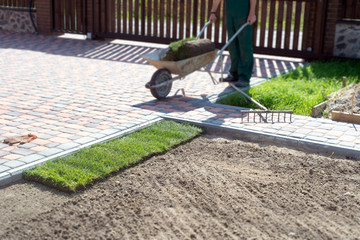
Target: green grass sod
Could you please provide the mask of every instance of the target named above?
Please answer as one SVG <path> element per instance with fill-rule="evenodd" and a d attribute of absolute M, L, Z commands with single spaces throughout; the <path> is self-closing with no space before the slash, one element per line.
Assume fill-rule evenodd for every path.
<path fill-rule="evenodd" d="M 293 110 L 295 114 L 307 116 L 311 115 L 312 108 L 316 105 L 326 100 L 326 96 L 342 88 L 342 77 L 347 76 L 347 84 L 355 84 L 360 82 L 360 62 L 353 60 L 331 60 L 329 61 L 320 61 L 305 65 L 304 67 L 299 67 L 287 74 L 283 74 L 257 86 L 253 87 L 246 91 L 250 96 L 270 110 Z M 257 107 L 238 93 L 234 93 L 227 96 L 218 103 L 229 105 L 239 106 L 256 109 Z"/>
<path fill-rule="evenodd" d="M 202 133 L 202 129 L 192 125 L 184 123 L 182 124 L 171 121 L 162 121 L 158 123 L 125 136 L 102 143 L 96 144 L 88 148 L 84 148 L 71 155 L 55 159 L 33 169 L 24 171 L 23 175 L 25 179 L 42 183 L 51 187 L 68 192 L 75 192 L 93 184 L 98 181 L 103 179 L 115 172 L 139 162 L 157 154 L 163 153 L 182 143 L 186 142 Z"/>

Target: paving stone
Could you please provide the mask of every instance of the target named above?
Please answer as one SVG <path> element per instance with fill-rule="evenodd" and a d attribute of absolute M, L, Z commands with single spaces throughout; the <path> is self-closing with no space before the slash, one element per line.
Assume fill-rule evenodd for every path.
<path fill-rule="evenodd" d="M 46 115 L 44 113 L 36 112 L 30 112 L 27 114 L 35 116 L 39 116 L 40 117 Z"/>
<path fill-rule="evenodd" d="M 11 169 L 11 168 L 2 164 L 1 166 L 0 164 L 0 173 L 6 172 L 7 171 Z"/>
<path fill-rule="evenodd" d="M 46 144 L 45 147 L 50 148 L 54 148 L 60 145 L 60 143 L 52 142 L 53 143 Z"/>
<path fill-rule="evenodd" d="M 335 145 L 338 145 L 340 141 L 335 139 L 331 139 L 330 141 L 329 139 L 327 143 Z"/>
<path fill-rule="evenodd" d="M 22 124 L 21 122 L 9 122 L 5 125 L 10 126 L 18 126 Z M 18 113 L 15 115 L 18 116 L 23 115 Z"/>
<path fill-rule="evenodd" d="M 331 130 L 332 130 L 334 126 L 328 125 L 321 125 L 317 127 L 319 128 L 317 129 Z"/>
<path fill-rule="evenodd" d="M 106 135 L 98 133 L 91 135 L 91 137 L 97 139 L 101 139 L 106 137 Z"/>
<path fill-rule="evenodd" d="M 81 136 L 77 135 L 73 135 L 67 138 L 73 141 L 77 140 L 78 139 L 83 138 Z"/>
<path fill-rule="evenodd" d="M 311 131 L 312 133 L 312 130 L 306 129 L 299 129 L 297 130 L 293 133 L 301 134 L 305 134 L 306 135 L 310 133 Z"/>
<path fill-rule="evenodd" d="M 61 122 L 55 122 L 54 125 L 57 126 L 63 126 L 67 125 L 67 123 Z M 52 120 L 54 120 L 63 119 L 59 117 L 60 118 L 52 118 Z"/>
<path fill-rule="evenodd" d="M 277 131 L 276 134 L 277 135 L 287 136 L 291 135 L 292 132 L 280 130 L 281 131 Z"/>
<path fill-rule="evenodd" d="M 53 138 L 53 136 L 47 134 L 41 133 L 36 135 L 38 136 L 37 137 L 40 139 L 47 140 L 51 138 Z"/>
<path fill-rule="evenodd" d="M 265 128 L 261 130 L 263 131 L 262 132 L 274 134 L 279 131 L 276 129 L 269 128 Z"/>
<path fill-rule="evenodd" d="M 77 120 L 71 120 L 66 122 L 69 124 L 76 124 L 80 122 Z M 79 116 L 77 117 L 72 117 L 73 119 L 77 119 L 81 117 Z"/>
<path fill-rule="evenodd" d="M 73 141 L 80 144 L 86 144 L 94 141 L 97 139 L 90 137 L 84 137 L 80 138 Z"/>
<path fill-rule="evenodd" d="M 338 136 L 326 135 L 322 136 L 328 139 L 334 139 L 335 140 L 339 138 Z"/>
<path fill-rule="evenodd" d="M 58 131 L 47 131 L 46 134 L 54 136 L 57 136 L 58 135 L 62 133 Z"/>
<path fill-rule="evenodd" d="M 327 137 L 322 133 L 313 131 L 313 132 L 308 133 L 308 136 L 325 137 Z"/>
<path fill-rule="evenodd" d="M 315 141 L 321 143 L 325 143 L 329 140 L 327 138 L 314 136 L 305 136 L 305 139 Z"/>
<path fill-rule="evenodd" d="M 355 147 L 355 144 L 352 142 L 346 142 L 340 141 L 339 144 L 341 146 L 350 147 L 351 148 Z"/>
<path fill-rule="evenodd" d="M 0 157 L 2 157 L 8 154 L 8 152 L 6 151 L 1 151 L 0 149 Z M 8 147 L 8 145 L 4 144 L 3 143 L 4 147 Z M 1 150 L 1 146 L 0 148 Z"/>
<path fill-rule="evenodd" d="M 306 134 L 296 133 L 291 133 L 289 136 L 291 137 L 298 138 L 302 139 L 303 138 L 307 135 Z"/>
<path fill-rule="evenodd" d="M 64 128 L 64 129 L 59 130 L 64 133 L 75 134 L 80 131 L 77 130 L 68 128 Z"/>
<path fill-rule="evenodd" d="M 33 154 L 31 155 L 25 156 L 21 158 L 20 158 L 17 160 L 25 163 L 31 163 L 41 159 L 45 157 L 42 155 L 37 154 Z"/>
<path fill-rule="evenodd" d="M 50 148 L 52 149 L 48 149 L 40 152 L 38 154 L 44 155 L 44 156 L 48 157 L 59 153 L 62 152 L 62 149 L 56 148 Z"/>
<path fill-rule="evenodd" d="M 80 146 L 80 144 L 72 142 L 70 143 L 62 144 L 57 147 L 57 148 L 61 149 L 65 151 L 70 150 L 76 148 Z"/>
<path fill-rule="evenodd" d="M 321 126 L 321 123 L 316 121 L 311 122 L 310 120 L 310 122 L 306 124 L 306 126 L 317 127 Z"/>
<path fill-rule="evenodd" d="M 333 129 L 333 130 L 347 132 L 350 128 L 347 126 L 335 126 Z"/>
<path fill-rule="evenodd" d="M 27 129 L 32 132 L 36 132 L 35 133 L 43 129 L 39 127 L 34 127 Z"/>
<path fill-rule="evenodd" d="M 8 167 L 12 169 L 17 168 L 15 167 L 19 167 L 25 164 L 23 163 L 25 162 L 23 162 L 16 160 L 11 160 L 13 161 L 9 161 L 3 164 L 2 166 Z"/>
<path fill-rule="evenodd" d="M 349 136 L 353 136 L 360 137 L 360 129 L 359 132 L 352 130 L 348 130 L 350 131 L 346 131 L 344 134 Z"/>
<path fill-rule="evenodd" d="M 22 155 L 24 156 L 34 154 L 34 151 L 29 150 L 25 148 L 17 148 L 13 150 L 12 149 L 11 153 Z"/>
<path fill-rule="evenodd" d="M 10 160 L 2 159 L 0 157 L 0 165 L 5 163 Z"/>

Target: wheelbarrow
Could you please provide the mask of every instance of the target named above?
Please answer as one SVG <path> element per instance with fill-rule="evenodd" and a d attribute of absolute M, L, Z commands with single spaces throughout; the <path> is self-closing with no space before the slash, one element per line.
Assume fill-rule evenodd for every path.
<path fill-rule="evenodd" d="M 249 25 L 249 21 L 243 25 L 241 27 L 227 43 L 223 47 L 221 50 L 216 49 L 212 51 L 193 57 L 178 61 L 163 61 L 161 60 L 169 48 L 161 49 L 156 51 L 142 56 L 142 58 L 147 61 L 158 69 L 152 76 L 150 81 L 144 86 L 149 89 L 150 89 L 151 93 L 155 98 L 160 99 L 164 99 L 170 93 L 173 81 L 184 79 L 188 75 L 202 68 L 210 75 L 211 79 L 214 84 L 218 84 L 219 83 L 212 75 L 208 67 L 217 57 L 221 56 L 221 75 L 223 78 L 223 57 L 222 53 L 244 28 Z M 196 38 L 198 40 L 205 30 L 211 23 L 209 20 L 205 25 Z M 172 74 L 177 76 L 173 77 L 172 78 Z"/>
<path fill-rule="evenodd" d="M 219 83 L 212 75 L 210 71 L 209 65 L 219 57 L 220 57 L 221 75 L 221 79 L 223 79 L 224 70 L 223 65 L 223 52 L 240 33 L 244 28 L 250 24 L 249 22 L 245 22 L 220 50 L 216 49 L 198 56 L 193 57 L 179 61 L 163 61 L 161 60 L 169 48 L 167 48 L 158 50 L 142 56 L 143 58 L 158 69 L 152 76 L 150 81 L 144 86 L 150 90 L 152 95 L 158 99 L 164 99 L 170 92 L 174 81 L 183 79 L 189 74 L 202 68 L 210 75 L 212 81 L 215 85 Z M 276 114 L 279 122 L 282 115 L 285 123 L 286 119 L 286 115 L 289 114 L 291 123 L 292 111 L 282 111 L 284 110 L 275 111 L 269 110 L 238 88 L 233 83 L 229 83 L 230 86 L 243 95 L 249 100 L 259 107 L 261 110 L 242 111 L 242 119 L 246 119 L 243 114 L 247 115 L 247 120 L 250 121 L 249 117 L 253 114 L 253 120 L 255 121 L 257 114 L 259 117 L 259 121 L 268 122 L 268 116 L 271 116 L 271 121 L 274 122 L 274 114 Z M 205 30 L 212 22 L 208 21 L 195 39 L 199 39 Z M 172 74 L 178 76 L 172 77 Z"/>

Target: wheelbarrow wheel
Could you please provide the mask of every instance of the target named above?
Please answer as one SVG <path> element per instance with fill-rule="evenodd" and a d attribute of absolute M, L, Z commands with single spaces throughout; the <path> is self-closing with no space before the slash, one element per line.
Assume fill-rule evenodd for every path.
<path fill-rule="evenodd" d="M 150 86 L 158 85 L 165 82 L 169 81 L 172 77 L 170 73 L 167 69 L 158 69 L 153 75 L 150 81 Z M 172 84 L 172 82 L 169 82 L 169 83 L 163 86 L 155 88 L 152 88 L 150 89 L 151 93 L 155 98 L 160 99 L 164 99 L 168 95 L 171 90 Z"/>

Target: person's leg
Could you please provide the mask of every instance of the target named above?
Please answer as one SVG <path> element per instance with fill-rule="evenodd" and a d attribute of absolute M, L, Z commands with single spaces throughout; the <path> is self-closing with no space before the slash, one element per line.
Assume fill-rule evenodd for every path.
<path fill-rule="evenodd" d="M 238 79 L 238 75 L 239 55 L 239 45 L 237 40 L 235 38 L 230 44 L 228 47 L 230 55 L 231 63 L 230 67 L 229 72 L 234 78 L 236 80 Z M 226 20 L 226 24 L 228 36 L 228 40 L 229 39 L 236 33 L 236 26 L 233 18 L 229 17 L 227 17 Z"/>
<path fill-rule="evenodd" d="M 253 31 L 253 27 L 251 24 L 250 26 L 246 26 L 240 33 L 236 40 L 237 40 L 237 44 L 239 48 L 239 52 L 237 65 L 238 79 L 247 82 L 249 82 L 252 75 L 253 67 L 254 63 L 253 52 L 253 43 L 252 39 Z M 246 19 L 238 19 L 237 22 L 237 29 L 239 29 L 245 22 L 246 24 Z"/>

